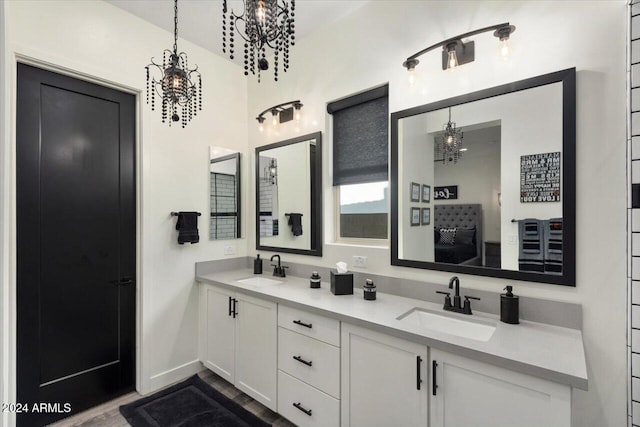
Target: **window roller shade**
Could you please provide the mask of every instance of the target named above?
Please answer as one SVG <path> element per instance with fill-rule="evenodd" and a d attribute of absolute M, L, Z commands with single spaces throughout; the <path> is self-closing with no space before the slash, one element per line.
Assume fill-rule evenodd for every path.
<path fill-rule="evenodd" d="M 383 181 L 388 181 L 388 87 L 385 86 L 328 104 L 327 111 L 333 115 L 333 186 Z"/>

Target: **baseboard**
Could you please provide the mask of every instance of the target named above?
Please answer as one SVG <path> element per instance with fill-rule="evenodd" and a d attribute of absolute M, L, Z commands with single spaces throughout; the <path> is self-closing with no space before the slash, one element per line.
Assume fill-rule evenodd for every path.
<path fill-rule="evenodd" d="M 145 381 L 143 381 L 144 385 L 144 389 L 138 391 L 143 395 L 147 395 L 172 384 L 185 379 L 206 369 L 199 360 L 193 360 L 177 367 L 152 376 Z"/>

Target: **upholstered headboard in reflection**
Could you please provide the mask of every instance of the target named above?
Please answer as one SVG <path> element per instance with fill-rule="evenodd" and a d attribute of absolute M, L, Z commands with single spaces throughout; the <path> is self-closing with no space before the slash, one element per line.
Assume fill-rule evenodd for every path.
<path fill-rule="evenodd" d="M 475 241 L 476 239 L 477 256 L 464 262 L 463 264 L 474 265 L 482 265 L 483 228 L 482 221 L 482 205 L 478 204 L 448 204 L 444 205 L 434 205 L 434 226 L 436 229 L 445 228 L 475 228 L 476 232 Z"/>

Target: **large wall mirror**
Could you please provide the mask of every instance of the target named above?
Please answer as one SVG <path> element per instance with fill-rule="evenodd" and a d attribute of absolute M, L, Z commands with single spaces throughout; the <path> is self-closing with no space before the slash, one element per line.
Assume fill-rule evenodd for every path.
<path fill-rule="evenodd" d="M 236 239 L 241 237 L 240 166 L 240 153 L 220 147 L 210 147 L 210 204 L 209 235 L 212 240 Z"/>
<path fill-rule="evenodd" d="M 256 249 L 318 256 L 322 256 L 322 208 L 321 204 L 322 172 L 322 163 L 321 132 L 315 133 L 256 148 Z"/>
<path fill-rule="evenodd" d="M 575 286 L 575 69 L 569 69 L 397 112 L 392 114 L 391 163 L 391 222 L 392 265 Z"/>

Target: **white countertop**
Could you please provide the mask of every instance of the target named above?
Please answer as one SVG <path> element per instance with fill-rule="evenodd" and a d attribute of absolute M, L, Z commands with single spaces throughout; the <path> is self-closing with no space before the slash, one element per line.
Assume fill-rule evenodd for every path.
<path fill-rule="evenodd" d="M 445 313 L 465 319 L 470 317 L 460 314 L 450 313 L 442 311 L 442 305 L 378 292 L 376 301 L 364 300 L 361 287 L 354 283 L 354 294 L 336 296 L 329 291 L 329 282 L 323 281 L 320 289 L 310 289 L 308 278 L 293 277 L 279 278 L 266 274 L 254 276 L 249 268 L 197 276 L 196 280 L 204 284 L 212 284 L 279 303 L 299 308 L 403 338 L 432 347 L 559 383 L 586 390 L 588 385 L 587 370 L 581 331 L 522 320 L 517 326 L 500 322 L 498 316 L 474 312 L 472 319 L 482 319 L 496 324 L 496 329 L 489 341 L 483 342 L 430 330 L 399 321 L 397 317 L 416 307 Z M 278 280 L 284 283 L 260 286 L 239 283 L 238 279 L 261 277 Z"/>

